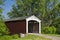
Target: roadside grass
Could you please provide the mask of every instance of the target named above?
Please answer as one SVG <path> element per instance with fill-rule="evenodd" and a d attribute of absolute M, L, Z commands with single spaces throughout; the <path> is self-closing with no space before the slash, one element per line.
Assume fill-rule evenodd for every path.
<path fill-rule="evenodd" d="M 50 39 L 39 36 L 35 35 L 27 35 L 27 36 L 22 38 L 14 39 L 12 40 L 52 40 Z"/>

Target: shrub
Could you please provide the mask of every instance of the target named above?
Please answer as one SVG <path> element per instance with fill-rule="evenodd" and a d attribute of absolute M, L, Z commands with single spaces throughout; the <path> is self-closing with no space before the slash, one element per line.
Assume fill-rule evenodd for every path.
<path fill-rule="evenodd" d="M 2 21 L 0 18 L 0 36 L 3 35 L 9 34 L 9 31 L 4 22 L 2 18 Z"/>
<path fill-rule="evenodd" d="M 11 36 L 13 37 L 11 38 L 15 39 L 19 38 L 19 35 L 17 34 L 15 34 Z"/>
<path fill-rule="evenodd" d="M 60 34 L 60 24 L 56 26 L 57 30 L 57 34 Z"/>
<path fill-rule="evenodd" d="M 49 27 L 48 25 L 47 27 L 43 28 L 42 32 L 43 30 L 43 33 L 48 34 L 55 34 L 56 32 L 56 28 L 53 26 Z"/>

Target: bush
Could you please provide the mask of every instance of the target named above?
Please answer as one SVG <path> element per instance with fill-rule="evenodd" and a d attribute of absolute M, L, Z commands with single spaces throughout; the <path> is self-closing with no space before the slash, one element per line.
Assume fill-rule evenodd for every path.
<path fill-rule="evenodd" d="M 55 34 L 56 32 L 56 28 L 53 26 L 49 27 L 48 25 L 47 27 L 43 28 L 42 32 L 43 30 L 43 33 L 48 34 Z"/>
<path fill-rule="evenodd" d="M 11 36 L 13 37 L 11 38 L 15 39 L 19 38 L 19 35 L 17 34 L 15 34 Z"/>
<path fill-rule="evenodd" d="M 57 28 L 57 34 L 60 34 L 60 28 Z"/>
<path fill-rule="evenodd" d="M 9 30 L 6 26 L 3 20 L 0 19 L 0 36 L 3 35 L 9 34 Z"/>

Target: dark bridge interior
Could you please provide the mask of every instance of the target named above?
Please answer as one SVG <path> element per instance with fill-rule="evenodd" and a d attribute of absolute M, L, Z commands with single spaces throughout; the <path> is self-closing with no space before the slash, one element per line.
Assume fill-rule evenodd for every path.
<path fill-rule="evenodd" d="M 28 33 L 39 33 L 39 23 L 36 21 L 32 20 L 28 22 Z"/>

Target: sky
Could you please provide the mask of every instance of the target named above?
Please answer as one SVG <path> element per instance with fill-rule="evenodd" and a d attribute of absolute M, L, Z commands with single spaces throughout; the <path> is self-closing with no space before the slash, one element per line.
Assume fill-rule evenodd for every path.
<path fill-rule="evenodd" d="M 12 9 L 12 5 L 16 3 L 15 0 L 11 1 L 13 0 L 6 0 L 4 3 L 3 7 L 3 11 L 2 15 L 6 18 L 4 19 L 8 19 L 8 17 L 7 13 Z"/>

